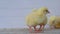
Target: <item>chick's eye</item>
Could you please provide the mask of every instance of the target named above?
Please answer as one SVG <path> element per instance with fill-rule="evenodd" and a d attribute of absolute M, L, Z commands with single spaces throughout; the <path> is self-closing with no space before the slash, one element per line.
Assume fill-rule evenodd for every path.
<path fill-rule="evenodd" d="M 44 10 L 47 12 L 48 12 L 48 10 Z"/>

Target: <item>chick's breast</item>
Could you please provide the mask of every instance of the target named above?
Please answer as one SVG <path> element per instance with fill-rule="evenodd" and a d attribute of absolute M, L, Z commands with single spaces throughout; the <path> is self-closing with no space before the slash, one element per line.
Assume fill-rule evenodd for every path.
<path fill-rule="evenodd" d="M 36 19 L 36 23 L 39 24 L 46 24 L 47 22 L 47 17 L 46 16 L 44 17 L 37 16 L 35 19 Z"/>
<path fill-rule="evenodd" d="M 31 14 L 27 16 L 26 19 L 27 23 L 25 23 L 29 26 L 33 26 L 37 25 L 36 20 L 33 14 Z"/>

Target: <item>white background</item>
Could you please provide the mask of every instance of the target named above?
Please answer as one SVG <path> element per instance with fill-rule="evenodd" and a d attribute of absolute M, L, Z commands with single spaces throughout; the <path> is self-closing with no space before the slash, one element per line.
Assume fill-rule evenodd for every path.
<path fill-rule="evenodd" d="M 50 12 L 50 16 L 53 15 L 60 15 L 60 0 L 0 0 L 0 28 L 21 28 L 26 27 L 26 25 L 25 18 L 28 13 L 29 15 L 29 11 L 30 13 L 32 9 L 35 8 L 39 8 L 43 6 L 49 7 L 48 8 L 51 13 Z M 49 17 L 49 16 L 48 15 L 48 17 Z"/>

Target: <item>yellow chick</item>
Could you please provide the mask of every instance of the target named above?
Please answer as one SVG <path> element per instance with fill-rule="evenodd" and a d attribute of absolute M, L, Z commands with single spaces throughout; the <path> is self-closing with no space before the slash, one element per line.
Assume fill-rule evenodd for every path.
<path fill-rule="evenodd" d="M 54 28 L 60 28 L 60 16 L 51 16 L 49 20 L 49 24 L 52 29 L 52 25 Z"/>
<path fill-rule="evenodd" d="M 41 8 L 33 10 L 32 13 L 28 14 L 26 17 L 26 23 L 29 27 L 30 33 L 32 31 L 32 27 L 34 27 L 35 31 L 41 31 L 42 31 L 42 30 L 47 22 L 47 18 L 46 14 L 49 13 L 48 8 L 44 7 L 41 7 Z M 37 24 L 38 25 L 40 25 L 40 26 L 39 30 L 36 29 Z"/>

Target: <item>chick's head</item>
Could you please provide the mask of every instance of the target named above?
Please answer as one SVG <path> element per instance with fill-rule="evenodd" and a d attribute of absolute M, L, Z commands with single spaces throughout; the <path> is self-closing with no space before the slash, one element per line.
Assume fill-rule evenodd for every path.
<path fill-rule="evenodd" d="M 42 7 L 37 10 L 40 14 L 45 14 L 46 16 L 47 13 L 51 13 L 49 12 L 47 7 Z"/>

